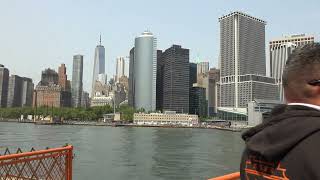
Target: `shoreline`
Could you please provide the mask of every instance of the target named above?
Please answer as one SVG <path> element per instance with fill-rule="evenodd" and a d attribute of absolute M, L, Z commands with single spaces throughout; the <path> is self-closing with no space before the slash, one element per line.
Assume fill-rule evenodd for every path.
<path fill-rule="evenodd" d="M 235 132 L 240 132 L 246 128 L 233 128 L 214 126 L 178 126 L 158 125 L 148 125 L 128 124 L 120 124 L 112 123 L 92 122 L 68 122 L 68 121 L 61 123 L 36 123 L 32 121 L 28 120 L 29 121 L 21 121 L 17 119 L 2 119 L 0 122 L 20 123 L 31 123 L 35 125 L 60 125 L 79 126 L 96 126 L 115 127 L 130 127 L 149 128 L 155 127 L 158 128 L 177 128 L 192 129 L 190 128 L 197 129 L 213 129 L 226 131 Z"/>

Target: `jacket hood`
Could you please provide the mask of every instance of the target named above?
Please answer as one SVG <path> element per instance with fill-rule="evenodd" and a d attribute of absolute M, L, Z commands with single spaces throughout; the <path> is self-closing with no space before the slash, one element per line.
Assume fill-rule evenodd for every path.
<path fill-rule="evenodd" d="M 246 144 L 248 150 L 254 153 L 258 153 L 260 155 L 264 157 L 268 160 L 273 160 L 281 158 L 289 151 L 293 148 L 303 140 L 312 134 L 320 130 L 320 111 L 312 108 L 303 106 L 295 105 L 281 105 L 275 108 L 274 108 L 269 119 L 265 122 L 243 133 L 242 137 Z"/>

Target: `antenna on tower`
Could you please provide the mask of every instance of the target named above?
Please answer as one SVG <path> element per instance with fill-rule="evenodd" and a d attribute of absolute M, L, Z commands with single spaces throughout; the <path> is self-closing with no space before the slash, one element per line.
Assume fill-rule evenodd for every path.
<path fill-rule="evenodd" d="M 101 32 L 100 34 L 100 40 L 99 41 L 101 46 Z"/>

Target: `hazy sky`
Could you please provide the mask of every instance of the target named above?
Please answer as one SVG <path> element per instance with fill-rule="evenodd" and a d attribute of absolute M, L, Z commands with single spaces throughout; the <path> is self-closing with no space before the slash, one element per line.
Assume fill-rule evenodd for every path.
<path fill-rule="evenodd" d="M 160 0 L 156 1 L 148 0 L 58 0 L 0 0 L 0 63 L 9 68 L 11 74 L 16 74 L 33 78 L 36 85 L 40 79 L 41 71 L 48 67 L 56 69 L 61 62 L 67 65 L 68 78 L 71 79 L 72 61 L 72 56 L 79 53 L 84 55 L 84 89 L 88 91 L 91 87 L 91 83 L 94 53 L 94 49 L 99 40 L 99 33 L 102 33 L 102 43 L 106 49 L 106 70 L 109 78 L 115 71 L 115 60 L 117 56 L 128 56 L 130 48 L 134 45 L 134 38 L 147 29 L 154 33 L 158 39 L 158 49 L 165 49 L 174 44 L 178 44 L 190 49 L 190 62 L 198 59 L 210 61 L 210 67 L 217 66 L 219 47 L 219 27 L 218 18 L 235 10 L 244 12 L 267 21 L 266 36 L 267 41 L 284 35 L 305 33 L 315 35 L 318 42 L 320 32 L 320 0 L 310 0 L 306 2 L 295 0 L 190 0 Z"/>

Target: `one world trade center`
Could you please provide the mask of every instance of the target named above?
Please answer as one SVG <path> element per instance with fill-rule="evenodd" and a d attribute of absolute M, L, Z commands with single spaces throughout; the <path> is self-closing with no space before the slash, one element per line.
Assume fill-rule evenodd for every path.
<path fill-rule="evenodd" d="M 91 96 L 94 97 L 95 95 L 95 85 L 97 81 L 103 81 L 102 84 L 105 84 L 106 79 L 105 78 L 106 77 L 105 72 L 105 50 L 104 46 L 101 45 L 101 34 L 100 37 L 99 45 L 97 45 L 95 49 L 94 64 L 93 74 L 92 85 L 92 91 Z M 101 78 L 102 76 L 103 78 Z"/>

